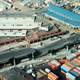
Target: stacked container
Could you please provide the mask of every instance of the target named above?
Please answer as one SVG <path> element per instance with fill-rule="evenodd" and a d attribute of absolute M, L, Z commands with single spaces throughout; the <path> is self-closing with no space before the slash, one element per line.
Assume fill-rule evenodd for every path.
<path fill-rule="evenodd" d="M 77 58 L 80 59 L 80 56 Z"/>
<path fill-rule="evenodd" d="M 76 70 L 76 68 L 74 71 L 74 69 L 69 72 L 70 73 L 76 77 L 76 78 L 80 76 L 80 75 Z"/>
<path fill-rule="evenodd" d="M 71 60 L 75 58 L 76 56 L 76 54 L 71 54 L 69 55 L 68 56 L 67 54 L 66 59 Z"/>
<path fill-rule="evenodd" d="M 65 72 L 66 73 L 70 71 L 70 70 L 74 68 L 74 66 L 72 64 L 68 63 L 64 64 L 61 66 L 61 71 Z"/>
<path fill-rule="evenodd" d="M 79 66 L 80 64 L 80 60 L 76 58 L 74 60 Z"/>
<path fill-rule="evenodd" d="M 75 68 L 66 73 L 66 77 L 70 80 L 80 80 L 80 68 L 78 67 L 76 68 Z"/>
<path fill-rule="evenodd" d="M 62 64 L 64 64 L 70 61 L 66 59 L 63 59 L 58 61 Z"/>
<path fill-rule="evenodd" d="M 76 60 L 72 60 L 74 61 L 70 61 L 72 62 L 70 63 L 76 67 L 80 65 Z"/>
<path fill-rule="evenodd" d="M 72 70 L 79 75 L 76 76 L 79 77 L 80 77 L 80 67 L 77 67 Z"/>
<path fill-rule="evenodd" d="M 47 73 L 41 69 L 40 68 L 39 72 L 45 75 L 47 75 Z"/>
<path fill-rule="evenodd" d="M 80 80 L 80 66 L 79 68 L 80 64 L 80 54 L 78 53 L 76 54 L 75 52 L 75 55 L 69 56 L 66 58 L 70 61 L 66 63 L 61 66 L 61 73 L 65 76 L 67 76 L 65 77 L 69 80 Z"/>
<path fill-rule="evenodd" d="M 76 80 L 76 77 L 70 73 L 66 73 L 66 78 L 70 80 Z"/>
<path fill-rule="evenodd" d="M 80 53 L 75 53 L 76 57 L 75 55 L 75 58 L 70 61 L 71 64 L 75 66 L 75 67 L 80 66 Z"/>
<path fill-rule="evenodd" d="M 47 74 L 44 70 L 40 69 L 37 73 L 37 80 L 49 80 L 47 76 Z"/>
<path fill-rule="evenodd" d="M 61 72 L 61 73 L 65 78 L 66 76 L 66 71 L 65 73 L 62 69 Z"/>
<path fill-rule="evenodd" d="M 80 53 L 76 53 L 77 58 L 79 55 L 80 57 Z"/>
<path fill-rule="evenodd" d="M 58 70 L 59 66 L 61 66 L 60 62 L 56 61 L 58 60 L 54 60 L 48 63 L 48 64 L 52 70 Z"/>
<path fill-rule="evenodd" d="M 41 73 L 46 76 L 48 76 L 46 77 L 50 80 L 58 80 L 59 77 L 55 74 L 52 72 L 51 71 L 49 68 L 45 68 L 45 71 L 41 69 L 38 71 Z M 44 78 L 44 80 L 45 80 L 45 79 Z"/>
<path fill-rule="evenodd" d="M 48 78 L 51 80 L 58 80 L 58 76 L 51 72 L 49 73 L 48 74 Z"/>

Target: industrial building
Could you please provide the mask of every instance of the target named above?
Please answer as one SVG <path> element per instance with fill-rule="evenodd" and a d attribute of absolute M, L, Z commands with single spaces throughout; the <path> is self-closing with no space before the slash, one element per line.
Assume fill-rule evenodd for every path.
<path fill-rule="evenodd" d="M 0 36 L 11 36 L 9 35 L 16 36 L 26 36 L 27 30 L 2 30 L 1 28 L 0 32 Z"/>
<path fill-rule="evenodd" d="M 23 16 L 25 17 L 1 17 L 0 20 L 0 29 L 23 29 L 30 30 L 28 29 L 38 28 L 39 27 L 39 23 L 38 22 L 34 22 L 34 18 L 32 17 L 27 17 Z"/>
<path fill-rule="evenodd" d="M 50 4 L 46 13 L 45 14 L 45 15 L 50 17 L 53 18 L 54 18 L 64 23 L 65 24 L 69 25 L 73 28 L 80 28 L 80 15 L 76 14 L 75 13 L 64 9 L 60 7 L 56 6 L 52 4 Z M 66 13 L 67 13 L 67 14 L 66 15 Z"/>
<path fill-rule="evenodd" d="M 40 29 L 38 28 L 41 27 L 40 23 L 42 22 L 34 22 L 34 17 L 29 17 L 23 16 L 25 17 L 0 17 L 0 21 L 1 19 L 0 24 L 0 36 L 12 36 L 10 35 L 15 36 L 26 36 L 28 30 L 36 29 Z M 4 22 L 5 22 L 5 23 L 4 24 Z"/>

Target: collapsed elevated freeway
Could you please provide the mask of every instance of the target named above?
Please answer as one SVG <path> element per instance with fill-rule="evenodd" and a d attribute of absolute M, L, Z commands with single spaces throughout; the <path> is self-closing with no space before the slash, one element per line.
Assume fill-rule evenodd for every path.
<path fill-rule="evenodd" d="M 74 34 L 76 35 L 71 35 L 71 37 L 64 39 L 62 39 L 56 42 L 43 47 L 38 49 L 29 48 L 25 48 L 20 50 L 13 51 L 9 51 L 2 53 L 0 53 L 0 64 L 4 64 L 8 62 L 11 62 L 11 60 L 16 59 L 16 60 L 20 60 L 22 58 L 32 57 L 32 55 L 33 53 L 35 57 L 40 57 L 38 56 L 46 55 L 46 54 L 50 52 L 48 51 L 53 51 L 61 49 L 67 46 L 68 45 L 69 46 L 73 45 L 78 44 L 80 43 L 80 34 Z"/>
<path fill-rule="evenodd" d="M 72 36 L 71 34 L 71 37 L 64 39 L 62 39 L 54 43 L 44 47 L 40 49 L 39 48 L 40 53 L 43 53 L 40 55 L 44 55 L 50 51 L 52 52 L 55 51 L 59 50 L 67 46 L 70 46 L 80 43 L 80 34 L 76 34 Z"/>

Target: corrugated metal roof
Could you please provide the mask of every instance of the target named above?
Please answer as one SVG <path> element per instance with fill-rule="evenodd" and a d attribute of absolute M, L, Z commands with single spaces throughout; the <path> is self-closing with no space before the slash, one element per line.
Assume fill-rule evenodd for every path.
<path fill-rule="evenodd" d="M 80 15 L 77 14 L 73 12 L 69 11 L 57 6 L 55 6 L 52 4 L 50 4 L 46 13 L 47 14 L 50 16 L 51 16 L 62 21 L 63 21 L 68 24 L 72 26 L 72 27 L 76 27 L 80 28 Z"/>

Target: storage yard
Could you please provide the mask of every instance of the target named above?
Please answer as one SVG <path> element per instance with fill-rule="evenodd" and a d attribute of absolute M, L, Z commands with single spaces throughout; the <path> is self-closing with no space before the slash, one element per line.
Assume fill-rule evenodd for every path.
<path fill-rule="evenodd" d="M 78 0 L 0 0 L 0 80 L 80 80 L 80 1 Z"/>

